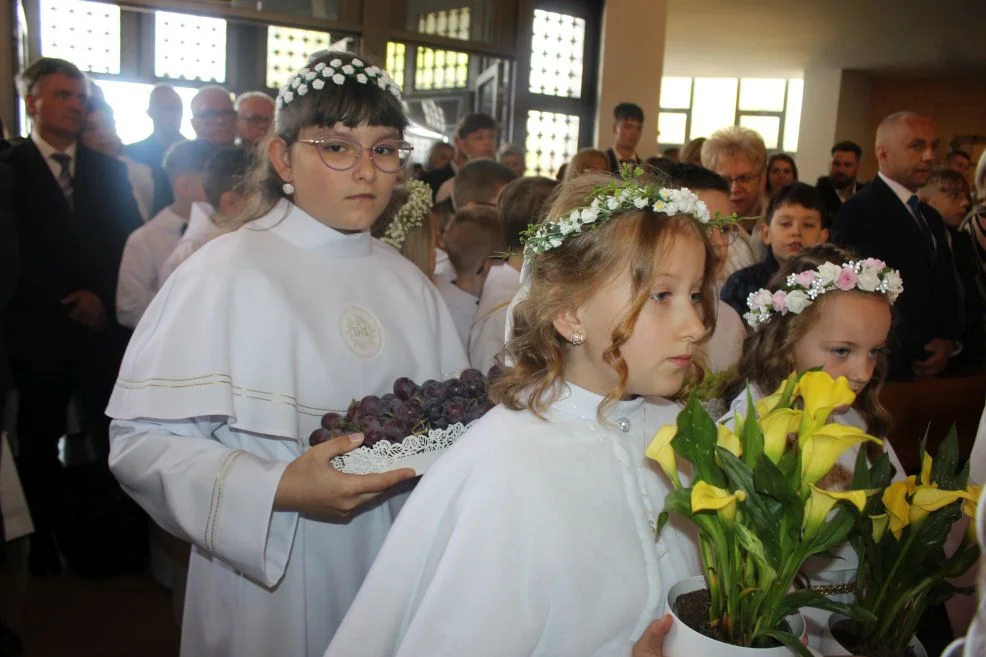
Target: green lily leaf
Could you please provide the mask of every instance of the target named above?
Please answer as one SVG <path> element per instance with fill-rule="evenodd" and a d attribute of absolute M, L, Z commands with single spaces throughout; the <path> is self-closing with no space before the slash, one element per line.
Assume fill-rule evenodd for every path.
<path fill-rule="evenodd" d="M 870 612 L 855 605 L 836 602 L 821 593 L 809 589 L 796 591 L 785 596 L 778 607 L 779 611 L 785 615 L 791 614 L 803 607 L 810 607 L 841 614 L 858 621 L 865 622 L 873 622 L 878 619 Z"/>
<path fill-rule="evenodd" d="M 763 545 L 763 551 L 767 561 L 775 571 L 779 569 L 781 561 L 780 534 L 786 510 L 781 502 L 757 490 L 754 482 L 753 471 L 742 461 L 726 449 L 718 448 L 717 452 L 723 469 L 735 489 L 740 489 L 747 493 L 747 498 L 742 504 L 742 508 L 750 522 L 751 528 Z"/>
<path fill-rule="evenodd" d="M 789 633 L 778 630 L 773 630 L 762 634 L 768 636 L 774 639 L 797 654 L 802 657 L 812 657 L 812 653 L 806 647 L 801 644 L 800 639 Z"/>
<path fill-rule="evenodd" d="M 717 426 L 699 402 L 696 395 L 692 393 L 685 408 L 678 414 L 677 422 L 678 432 L 671 442 L 674 452 L 692 463 L 694 467 L 695 478 L 723 489 L 726 484 L 722 471 L 715 461 L 715 452 L 718 433 Z"/>

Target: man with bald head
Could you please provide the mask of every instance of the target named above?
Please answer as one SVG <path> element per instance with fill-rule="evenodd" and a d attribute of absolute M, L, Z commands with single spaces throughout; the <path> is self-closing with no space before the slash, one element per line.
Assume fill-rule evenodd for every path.
<path fill-rule="evenodd" d="M 232 146 L 236 137 L 236 124 L 237 114 L 229 91 L 219 85 L 207 85 L 199 90 L 190 103 L 192 115 L 191 123 L 197 138 L 207 141 L 219 148 Z"/>
<path fill-rule="evenodd" d="M 941 216 L 931 207 L 921 202 L 916 191 L 927 183 L 938 155 L 939 140 L 934 122 L 930 117 L 911 112 L 898 112 L 887 117 L 877 126 L 876 149 L 879 173 L 868 186 L 846 201 L 839 210 L 832 228 L 833 241 L 854 250 L 860 257 L 876 257 L 901 272 L 904 289 L 896 304 L 897 319 L 890 344 L 889 377 L 898 380 L 939 375 L 961 348 L 958 341 L 962 333 L 962 306 L 953 271 L 951 255 Z"/>
<path fill-rule="evenodd" d="M 147 139 L 125 146 L 124 153 L 136 161 L 151 167 L 154 181 L 154 197 L 150 215 L 153 216 L 173 202 L 171 191 L 171 187 L 163 168 L 164 153 L 174 144 L 185 139 L 180 133 L 183 110 L 182 100 L 172 86 L 164 84 L 154 87 L 150 94 L 147 113 L 153 123 L 153 132 Z"/>
<path fill-rule="evenodd" d="M 243 148 L 252 152 L 256 147 L 267 135 L 273 122 L 274 108 L 274 100 L 264 92 L 258 91 L 252 91 L 240 95 L 236 100 L 235 107 L 237 114 L 237 142 Z"/>

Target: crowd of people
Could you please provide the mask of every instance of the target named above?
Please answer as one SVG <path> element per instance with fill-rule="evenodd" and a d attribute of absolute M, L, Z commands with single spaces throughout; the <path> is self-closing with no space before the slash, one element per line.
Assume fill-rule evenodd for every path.
<path fill-rule="evenodd" d="M 462 116 L 451 143 L 435 143 L 415 173 L 400 90 L 384 71 L 348 53 L 316 53 L 276 96 L 204 86 L 190 103 L 195 140 L 181 136 L 182 101 L 172 87 L 160 85 L 148 97 L 153 134 L 127 146 L 116 135 L 113 110 L 80 70 L 65 60 L 42 58 L 17 77 L 33 132 L 0 155 L 0 400 L 15 389 L 16 459 L 4 438 L 0 455 L 0 490 L 9 565 L 23 557 L 31 573 L 105 576 L 143 567 L 147 536 L 131 529 L 145 516 L 192 546 L 182 628 L 182 655 L 525 655 L 530 654 L 659 655 L 668 621 L 658 621 L 668 585 L 701 571 L 694 539 L 676 528 L 654 540 L 650 528 L 670 489 L 644 457 L 648 439 L 676 416 L 682 392 L 706 374 L 729 380 L 720 399 L 725 419 L 746 411 L 745 383 L 759 400 L 793 372 L 819 367 L 848 380 L 859 400 L 837 420 L 885 438 L 892 422 L 876 399 L 882 383 L 982 371 L 986 357 L 986 162 L 956 149 L 943 157 L 934 118 L 903 110 L 881 120 L 872 151 L 847 140 L 832 146 L 829 175 L 806 185 L 791 154 L 768 152 L 758 132 L 732 125 L 649 159 L 639 157 L 644 111 L 629 101 L 614 108 L 612 143 L 576 152 L 554 177 L 528 176 L 524 150 L 498 141 L 499 127 L 491 115 Z M 306 447 L 323 414 L 370 394 L 384 395 L 401 376 L 420 382 L 471 368 L 500 371 L 489 393 L 496 405 L 417 485 L 412 469 L 354 476 L 333 470 L 330 460 L 361 445 L 362 435 L 342 436 Z M 87 435 L 101 492 L 103 538 L 65 503 L 75 492 L 58 456 L 59 439 L 72 431 Z M 792 280 L 878 260 L 883 288 L 847 278 L 801 304 Z M 819 581 L 845 583 L 854 555 L 846 554 Z M 650 202 L 671 190 L 689 202 L 672 212 Z M 17 638 L 0 624 L 0 657 L 16 654 Z M 875 157 L 878 173 L 869 183 L 858 179 L 861 159 Z M 851 449 L 830 475 L 837 487 L 856 457 Z M 640 205 L 607 190 L 616 184 L 648 200 Z M 883 443 L 902 480 L 905 475 L 889 442 Z"/>

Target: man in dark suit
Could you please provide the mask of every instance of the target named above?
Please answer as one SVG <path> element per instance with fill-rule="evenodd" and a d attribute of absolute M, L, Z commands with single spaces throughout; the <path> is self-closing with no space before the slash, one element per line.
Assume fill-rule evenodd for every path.
<path fill-rule="evenodd" d="M 156 215 L 159 211 L 173 202 L 171 187 L 163 168 L 164 156 L 170 146 L 184 139 L 179 132 L 183 113 L 182 100 L 171 85 L 157 85 L 150 93 L 147 115 L 151 118 L 153 125 L 153 133 L 145 139 L 127 146 L 123 152 L 135 160 L 150 167 L 154 177 L 154 200 L 150 217 Z"/>
<path fill-rule="evenodd" d="M 619 175 L 622 164 L 631 164 L 635 166 L 641 164 L 641 158 L 636 154 L 636 149 L 642 134 L 644 115 L 642 108 L 634 103 L 620 103 L 614 109 L 614 121 L 613 125 L 614 143 L 606 152 L 611 172 Z"/>
<path fill-rule="evenodd" d="M 900 271 L 905 289 L 896 304 L 897 319 L 891 345 L 889 376 L 897 380 L 940 374 L 958 349 L 963 327 L 962 308 L 954 276 L 951 255 L 942 219 L 934 209 L 920 201 L 916 191 L 929 180 L 938 147 L 938 136 L 931 118 L 908 112 L 900 112 L 885 118 L 877 129 L 876 149 L 880 172 L 867 187 L 845 202 L 838 211 L 832 231 L 834 242 L 851 248 L 861 257 L 876 257 Z"/>
<path fill-rule="evenodd" d="M 816 186 L 826 209 L 827 221 L 831 223 L 839 209 L 846 200 L 866 186 L 856 181 L 863 152 L 861 147 L 857 143 L 850 141 L 841 141 L 833 146 L 831 150 L 830 172 L 829 176 L 819 177 Z"/>
<path fill-rule="evenodd" d="M 36 575 L 60 568 L 52 537 L 60 501 L 58 492 L 62 478 L 57 445 L 66 428 L 66 409 L 73 398 L 97 455 L 104 464 L 108 454 L 108 419 L 104 413 L 129 334 L 116 323 L 114 303 L 119 264 L 126 238 L 141 222 L 123 163 L 83 147 L 77 140 L 83 124 L 88 88 L 87 78 L 72 64 L 63 60 L 42 57 L 19 76 L 17 85 L 35 125 L 31 137 L 7 153 L 6 162 L 13 172 L 13 212 L 17 227 L 21 265 L 19 282 L 6 320 L 16 386 L 21 391 L 18 424 L 21 476 L 36 529 L 29 562 Z"/>
<path fill-rule="evenodd" d="M 494 158 L 496 151 L 496 121 L 492 116 L 480 113 L 465 115 L 457 125 L 455 136 L 455 151 L 453 159 L 443 167 L 427 171 L 421 176 L 421 180 L 432 188 L 434 203 L 440 203 L 451 197 L 451 180 L 459 169 L 470 160 L 480 158 Z"/>

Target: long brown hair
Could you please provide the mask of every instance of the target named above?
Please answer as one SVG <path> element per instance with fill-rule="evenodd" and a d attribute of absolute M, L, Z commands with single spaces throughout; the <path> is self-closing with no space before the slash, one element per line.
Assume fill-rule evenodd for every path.
<path fill-rule="evenodd" d="M 836 290 L 823 296 L 799 314 L 775 315 L 746 338 L 739 366 L 738 378 L 728 387 L 727 395 L 730 399 L 741 393 L 747 382 L 754 384 L 765 394 L 773 392 L 796 368 L 794 348 L 817 320 L 833 294 L 869 294 L 885 298 L 883 294 L 858 291 L 842 292 Z M 890 417 L 878 398 L 887 367 L 886 356 L 881 354 L 877 360 L 872 379 L 857 395 L 854 407 L 866 422 L 868 433 L 885 437 L 890 427 Z M 808 249 L 790 260 L 769 282 L 767 288 L 772 292 L 782 289 L 789 275 L 816 269 L 825 262 L 840 264 L 858 259 L 853 253 L 831 244 L 823 244 Z"/>
<path fill-rule="evenodd" d="M 663 256 L 672 248 L 675 238 L 699 239 L 705 250 L 705 266 L 701 305 L 703 321 L 707 329 L 711 329 L 714 319 L 714 257 L 706 236 L 695 220 L 687 215 L 666 216 L 646 208 L 620 215 L 595 228 L 567 238 L 562 245 L 538 255 L 533 261 L 529 296 L 515 307 L 512 334 L 505 348 L 513 364 L 491 387 L 491 399 L 513 410 L 528 409 L 539 415 L 556 400 L 561 391 L 567 350 L 573 347 L 555 330 L 554 319 L 560 314 L 581 305 L 606 283 L 629 271 L 632 289 L 630 304 L 618 319 L 602 359 L 617 373 L 619 382 L 605 397 L 599 409 L 600 415 L 612 404 L 625 396 L 629 368 L 620 350 L 632 335 L 638 316 L 650 296 L 651 286 Z M 595 187 L 613 183 L 612 175 L 586 174 L 559 185 L 545 220 L 557 222 L 576 208 L 586 206 Z"/>

